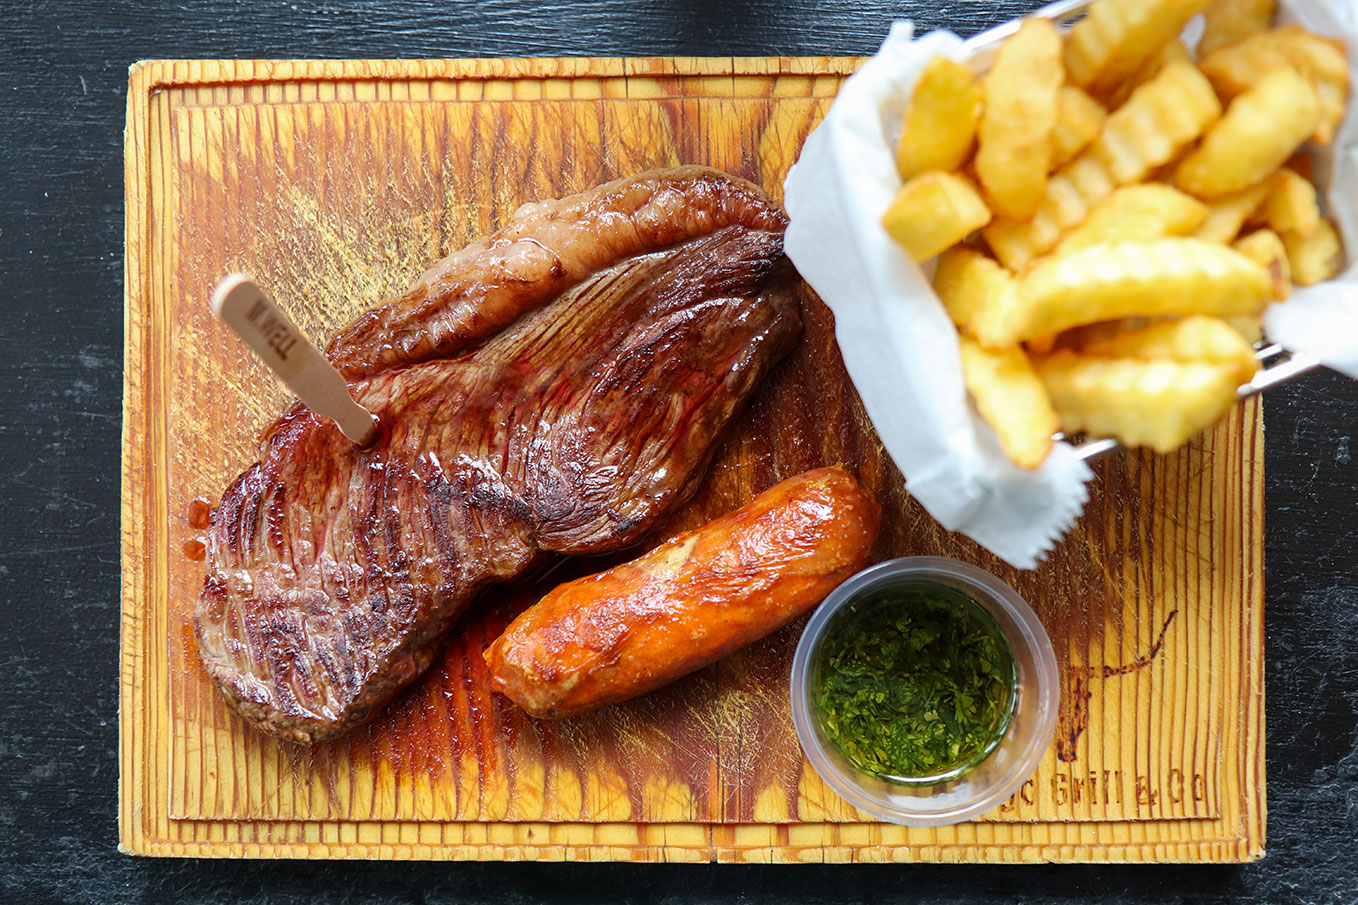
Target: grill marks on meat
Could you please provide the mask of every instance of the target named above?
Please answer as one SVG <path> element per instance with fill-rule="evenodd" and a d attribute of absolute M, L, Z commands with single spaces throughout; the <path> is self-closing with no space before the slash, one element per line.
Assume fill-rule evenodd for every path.
<path fill-rule="evenodd" d="M 389 434 L 371 450 L 356 450 L 333 426 L 297 404 L 266 434 L 264 458 L 244 472 L 225 492 L 209 535 L 210 567 L 195 616 L 200 652 L 210 673 L 238 710 L 267 731 L 299 742 L 331 738 L 356 725 L 429 666 L 441 637 L 480 587 L 519 576 L 544 552 L 578 553 L 616 549 L 634 540 L 697 486 L 722 429 L 801 329 L 781 250 L 781 214 L 763 199 L 746 219 L 774 230 L 735 223 L 661 251 L 623 256 L 527 314 L 468 354 L 379 371 L 350 385 L 357 399 L 380 417 Z M 556 223 L 548 206 L 532 214 Z M 756 198 L 752 188 L 720 176 Z"/>

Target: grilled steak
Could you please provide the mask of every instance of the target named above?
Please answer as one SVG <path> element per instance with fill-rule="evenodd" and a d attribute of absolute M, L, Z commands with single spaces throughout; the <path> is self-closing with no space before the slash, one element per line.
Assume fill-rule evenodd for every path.
<path fill-rule="evenodd" d="M 348 378 L 364 376 L 386 368 L 450 356 L 509 325 L 524 312 L 538 306 L 592 274 L 631 256 L 666 248 L 732 225 L 782 234 L 786 215 L 751 184 L 711 169 L 691 166 L 652 172 L 606 184 L 572 197 L 523 205 L 505 227 L 436 263 L 401 297 L 362 315 L 332 338 L 326 354 Z"/>
<path fill-rule="evenodd" d="M 209 533 L 209 570 L 194 613 L 199 648 L 207 669 L 238 711 L 268 732 L 303 743 L 333 737 L 358 724 L 429 666 L 442 635 L 481 587 L 520 576 L 542 553 L 598 552 L 626 546 L 696 488 L 722 429 L 801 329 L 782 251 L 783 215 L 752 186 L 711 171 L 687 167 L 604 186 L 586 195 L 526 207 L 502 231 L 447 258 L 404 297 L 362 317 L 331 344 L 331 355 L 351 376 L 351 391 L 384 423 L 384 438 L 371 449 L 357 450 L 332 424 L 296 404 L 266 432 L 263 457 L 226 489 Z M 421 317 L 431 324 L 428 336 L 417 331 Z"/>

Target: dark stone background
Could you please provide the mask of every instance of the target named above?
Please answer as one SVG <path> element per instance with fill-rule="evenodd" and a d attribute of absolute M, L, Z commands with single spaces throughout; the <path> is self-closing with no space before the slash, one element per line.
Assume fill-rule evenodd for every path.
<path fill-rule="evenodd" d="M 818 902 L 905 900 L 923 902 L 1358 902 L 1358 581 L 1354 523 L 1358 503 L 1349 427 L 1358 408 L 1358 386 L 1327 372 L 1271 394 L 1267 403 L 1267 555 L 1269 854 L 1261 863 L 1241 867 L 1109 866 L 1052 867 L 886 866 L 759 867 L 483 864 L 245 863 L 133 859 L 116 853 L 119 462 L 122 325 L 123 129 L 127 68 L 136 59 L 161 57 L 399 57 L 670 54 L 691 55 L 862 54 L 875 50 L 893 16 L 969 34 L 1034 7 L 1035 2 L 879 2 L 620 0 L 581 3 L 311 2 L 0 2 L 0 386 L 0 463 L 8 503 L 0 526 L 0 785 L 0 900 L 7 902 L 596 902 Z"/>

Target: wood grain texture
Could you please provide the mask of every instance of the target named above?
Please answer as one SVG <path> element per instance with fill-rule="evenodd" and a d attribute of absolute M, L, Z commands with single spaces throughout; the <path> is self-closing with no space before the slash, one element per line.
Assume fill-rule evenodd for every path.
<path fill-rule="evenodd" d="M 122 832 L 124 849 L 149 854 L 666 860 L 1248 860 L 1263 852 L 1261 440 L 1257 403 L 1240 410 L 1204 440 L 1171 458 L 1132 454 L 1103 464 L 1085 519 L 1040 571 L 1017 575 L 963 540 L 944 533 L 909 499 L 866 422 L 838 361 L 829 314 L 808 292 L 806 337 L 723 446 L 700 495 L 656 533 L 694 525 L 738 505 L 778 478 L 830 461 L 855 465 L 890 513 L 877 555 L 950 554 L 998 571 L 1032 603 L 1049 627 L 1065 668 L 1061 730 L 1030 786 L 980 822 L 934 831 L 864 821 L 803 766 L 787 716 L 786 669 L 797 627 L 648 698 L 563 724 L 536 724 L 487 692 L 478 652 L 532 590 L 488 594 L 431 674 L 365 730 L 308 752 L 260 736 L 228 712 L 197 663 L 187 622 L 202 568 L 184 556 L 189 501 L 215 495 L 254 456 L 253 437 L 286 400 L 235 341 L 210 322 L 205 302 L 210 284 L 227 269 L 247 269 L 289 304 L 303 330 L 317 337 L 403 287 L 430 261 L 497 226 L 523 201 L 563 194 L 650 166 L 703 162 L 755 180 L 780 196 L 782 176 L 853 61 L 823 59 L 567 61 L 159 62 L 135 68 L 127 106 L 127 349 L 124 402 Z"/>

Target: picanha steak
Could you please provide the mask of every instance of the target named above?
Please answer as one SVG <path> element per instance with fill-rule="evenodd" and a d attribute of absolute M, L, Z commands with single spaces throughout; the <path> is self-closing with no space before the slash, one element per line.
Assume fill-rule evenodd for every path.
<path fill-rule="evenodd" d="M 355 398 L 379 417 L 385 429 L 379 443 L 360 451 L 332 423 L 295 404 L 265 432 L 262 457 L 226 488 L 208 534 L 208 572 L 194 612 L 199 651 L 209 672 L 237 710 L 267 732 L 304 743 L 334 737 L 360 723 L 429 666 L 442 636 L 481 587 L 519 577 L 542 554 L 599 552 L 625 547 L 696 489 L 722 429 L 801 331 L 789 266 L 781 253 L 785 215 L 754 186 L 710 169 L 690 167 L 644 174 L 563 199 L 524 206 L 504 228 L 439 262 L 403 297 L 364 314 L 337 335 L 326 351 L 346 375 Z"/>

